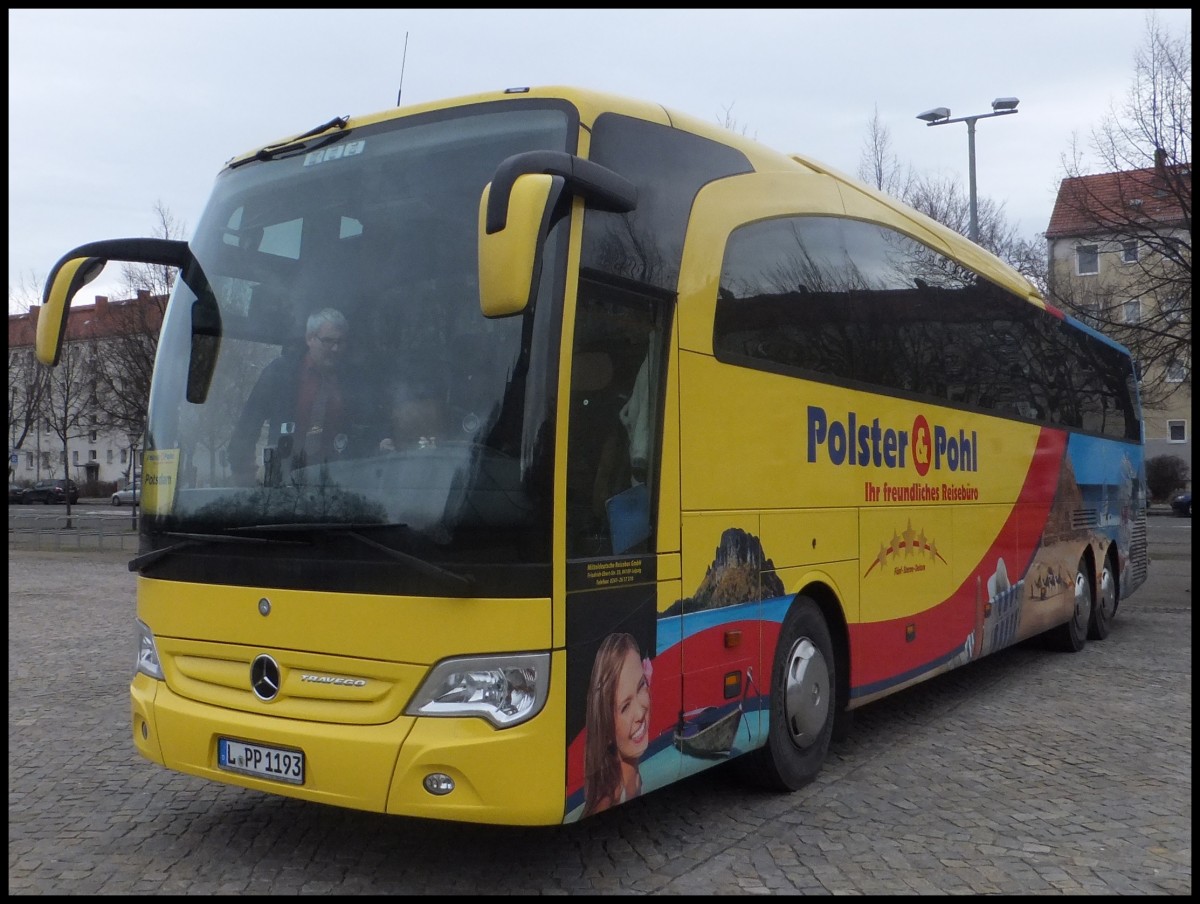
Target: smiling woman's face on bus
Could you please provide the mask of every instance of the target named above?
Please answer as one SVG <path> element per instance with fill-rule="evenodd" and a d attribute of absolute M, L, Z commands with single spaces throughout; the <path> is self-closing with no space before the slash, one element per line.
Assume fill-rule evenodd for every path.
<path fill-rule="evenodd" d="M 626 653 L 614 694 L 614 732 L 617 751 L 622 758 L 628 761 L 637 761 L 647 749 L 649 736 L 650 691 L 642 662 L 636 650 L 631 649 Z"/>

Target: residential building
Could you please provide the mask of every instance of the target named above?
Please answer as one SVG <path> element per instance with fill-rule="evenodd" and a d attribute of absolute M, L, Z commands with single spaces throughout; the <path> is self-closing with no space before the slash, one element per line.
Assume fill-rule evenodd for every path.
<path fill-rule="evenodd" d="M 1161 150 L 1152 168 L 1063 179 L 1047 230 L 1050 301 L 1129 347 L 1138 361 L 1144 410 L 1145 457 L 1172 455 L 1184 460 L 1190 477 L 1192 462 L 1190 165 L 1168 166 Z"/>
<path fill-rule="evenodd" d="M 138 430 L 114 429 L 102 405 L 98 397 L 109 383 L 98 376 L 97 366 L 103 362 L 129 361 L 129 366 L 105 367 L 108 374 L 147 372 L 160 326 L 165 299 L 143 291 L 134 299 L 119 302 L 97 295 L 93 304 L 71 306 L 61 359 L 73 362 L 48 371 L 52 396 L 56 401 L 53 412 L 46 412 L 45 397 L 35 413 L 30 389 L 40 368 L 34 357 L 35 328 L 42 309 L 34 305 L 28 313 L 9 316 L 8 344 L 9 422 L 9 481 L 24 484 L 39 480 L 66 477 L 74 479 L 86 493 L 109 483 L 121 488 L 129 482 L 136 457 L 140 454 L 141 437 Z M 61 433 L 65 428 L 68 438 L 65 451 Z"/>

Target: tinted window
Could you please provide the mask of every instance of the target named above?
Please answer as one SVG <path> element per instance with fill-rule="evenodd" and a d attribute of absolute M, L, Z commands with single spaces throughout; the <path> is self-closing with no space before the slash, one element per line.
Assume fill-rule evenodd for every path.
<path fill-rule="evenodd" d="M 740 151 L 679 130 L 614 114 L 602 114 L 594 124 L 590 158 L 631 180 L 637 188 L 637 209 L 625 215 L 589 209 L 586 214 L 582 259 L 583 266 L 675 292 L 684 238 L 693 198 L 707 182 L 734 174 L 752 171 L 748 161 Z"/>
<path fill-rule="evenodd" d="M 1112 346 L 1014 295 L 907 236 L 871 223 L 827 217 L 793 217 L 756 222 L 734 232 L 725 253 L 715 322 L 714 349 L 719 359 L 898 395 L 1133 440 L 1140 438 L 1140 425 L 1130 385 L 1130 360 Z"/>

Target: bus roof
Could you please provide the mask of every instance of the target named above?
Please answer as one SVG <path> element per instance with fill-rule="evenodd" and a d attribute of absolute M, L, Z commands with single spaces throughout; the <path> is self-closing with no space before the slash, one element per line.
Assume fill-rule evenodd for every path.
<path fill-rule="evenodd" d="M 819 161 L 798 153 L 786 154 L 724 127 L 652 102 L 600 91 L 570 86 L 553 85 L 510 88 L 397 107 L 360 116 L 350 116 L 343 122 L 348 129 L 426 112 L 476 104 L 526 98 L 552 98 L 565 100 L 577 108 L 582 123 L 590 127 L 602 113 L 613 112 L 680 129 L 729 145 L 744 153 L 756 172 L 781 172 L 801 170 L 831 177 L 848 192 L 857 192 L 891 210 L 896 216 L 895 226 L 922 241 L 932 244 L 964 265 L 1043 308 L 1047 306 L 1036 286 L 1025 276 L 995 255 L 955 231 L 897 199 Z M 243 162 L 265 148 L 276 147 L 299 139 L 293 136 L 254 149 L 230 159 L 225 166 Z"/>

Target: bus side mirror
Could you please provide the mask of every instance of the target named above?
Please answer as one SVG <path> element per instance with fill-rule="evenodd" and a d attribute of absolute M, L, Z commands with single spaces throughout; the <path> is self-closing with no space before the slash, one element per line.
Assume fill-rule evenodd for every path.
<path fill-rule="evenodd" d="M 45 365 L 54 366 L 59 362 L 71 300 L 83 286 L 95 279 L 105 267 L 107 261 L 101 258 L 67 255 L 56 264 L 47 280 L 43 295 L 43 305 L 37 319 L 35 342 L 36 358 Z"/>
<path fill-rule="evenodd" d="M 619 213 L 635 210 L 638 193 L 633 183 L 604 166 L 560 151 L 541 150 L 518 153 L 502 161 L 481 196 L 478 227 L 480 304 L 485 317 L 500 317 L 522 312 L 528 305 L 539 281 L 543 245 L 565 191 L 572 198 L 581 197 L 590 208 Z"/>
<path fill-rule="evenodd" d="M 218 304 L 211 294 L 206 294 L 193 303 L 191 311 L 191 343 L 186 388 L 186 401 L 199 405 L 205 401 L 215 368 L 222 337 L 222 323 Z"/>
<path fill-rule="evenodd" d="M 511 186 L 504 225 L 489 234 L 487 222 L 488 203 L 493 184 L 485 186 L 480 203 L 478 228 L 479 282 L 480 303 L 483 314 L 488 317 L 501 317 L 522 312 L 531 300 L 540 275 L 543 243 L 549 228 L 550 216 L 564 183 L 563 178 L 544 174 L 523 174 Z"/>
<path fill-rule="evenodd" d="M 165 265 L 182 269 L 192 259 L 186 241 L 146 238 L 105 240 L 82 245 L 63 256 L 52 268 L 43 293 L 43 305 L 38 317 L 35 341 L 36 358 L 47 366 L 57 366 L 66 332 L 66 325 L 72 299 L 82 287 L 96 278 L 110 260 Z"/>

